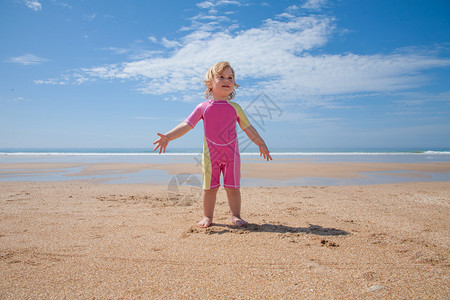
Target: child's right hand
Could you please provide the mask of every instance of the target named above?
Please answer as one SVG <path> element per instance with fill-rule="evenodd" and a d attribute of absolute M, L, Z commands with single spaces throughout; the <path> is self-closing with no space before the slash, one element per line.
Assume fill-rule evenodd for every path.
<path fill-rule="evenodd" d="M 160 137 L 152 144 L 157 144 L 155 148 L 154 147 L 154 151 L 157 151 L 158 147 L 159 149 L 159 154 L 161 154 L 161 152 L 165 153 L 165 150 L 169 142 L 169 138 L 166 135 L 159 133 L 156 134 Z"/>

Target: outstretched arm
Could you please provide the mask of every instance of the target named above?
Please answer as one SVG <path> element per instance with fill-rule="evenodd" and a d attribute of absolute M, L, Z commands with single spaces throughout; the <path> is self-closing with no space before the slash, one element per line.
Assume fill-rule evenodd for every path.
<path fill-rule="evenodd" d="M 165 153 L 165 150 L 169 142 L 173 140 L 182 136 L 190 130 L 193 128 L 186 123 L 187 122 L 182 122 L 170 131 L 165 134 L 158 133 L 156 134 L 160 137 L 152 144 L 156 144 L 154 151 L 157 151 L 158 147 L 159 149 L 159 155 L 161 152 Z"/>
<path fill-rule="evenodd" d="M 261 156 L 262 155 L 267 161 L 272 160 L 272 158 L 268 149 L 264 141 L 261 137 L 257 131 L 253 126 L 249 126 L 249 127 L 244 130 L 244 131 L 251 140 L 259 147 L 260 155 Z"/>

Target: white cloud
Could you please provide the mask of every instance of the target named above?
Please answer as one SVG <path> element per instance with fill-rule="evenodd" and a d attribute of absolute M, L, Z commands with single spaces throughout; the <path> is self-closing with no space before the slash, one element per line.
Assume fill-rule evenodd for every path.
<path fill-rule="evenodd" d="M 294 57 L 296 53 L 301 53 L 306 50 L 323 45 L 326 41 L 326 34 L 329 23 L 329 19 L 319 20 L 314 18 L 306 17 L 287 22 L 268 20 L 262 28 L 256 28 L 241 32 L 235 35 L 224 33 L 216 33 L 212 36 L 208 32 L 196 31 L 190 34 L 187 40 L 174 55 L 168 58 L 156 58 L 127 62 L 120 65 L 113 65 L 93 68 L 83 70 L 91 76 L 109 79 L 115 76 L 119 78 L 138 78 L 146 82 L 142 84 L 140 90 L 147 93 L 162 94 L 174 91 L 183 91 L 193 83 L 201 81 L 201 76 L 210 65 L 222 57 L 235 63 L 240 72 L 240 77 L 262 77 L 279 75 L 277 71 L 286 63 L 286 59 Z M 171 42 L 163 39 L 166 46 L 179 45 Z"/>
<path fill-rule="evenodd" d="M 30 101 L 22 97 L 17 97 L 15 98 L 6 100 L 6 101 L 11 102 L 28 102 Z"/>
<path fill-rule="evenodd" d="M 115 54 L 120 55 L 127 55 L 128 58 L 132 60 L 137 60 L 146 59 L 154 56 L 163 54 L 163 52 L 161 51 L 156 51 L 144 50 L 139 48 L 133 47 L 129 48 L 108 47 L 104 48 L 101 48 L 96 50 L 108 51 Z"/>
<path fill-rule="evenodd" d="M 243 96 L 253 96 L 262 91 L 282 101 L 312 99 L 359 93 L 373 93 L 399 91 L 423 85 L 428 79 L 422 72 L 428 69 L 450 65 L 450 60 L 437 58 L 431 54 L 423 53 L 399 52 L 391 54 L 360 55 L 351 53 L 342 55 L 328 54 L 314 55 L 315 50 L 322 50 L 336 30 L 333 18 L 322 15 L 296 16 L 296 8 L 290 6 L 285 15 L 278 15 L 276 20 L 268 19 L 259 27 L 238 31 L 230 31 L 219 30 L 222 23 L 196 23 L 194 18 L 192 28 L 184 28 L 187 33 L 178 40 L 172 41 L 163 38 L 161 43 L 167 47 L 177 47 L 170 55 L 157 55 L 115 64 L 83 69 L 76 73 L 73 79 L 78 83 L 89 80 L 104 79 L 125 79 L 137 81 L 139 91 L 147 94 L 166 95 L 177 94 L 174 98 L 188 101 L 194 87 L 202 90 L 201 84 L 204 72 L 214 63 L 220 60 L 229 60 L 236 70 L 238 83 L 247 82 L 238 92 Z M 206 1 L 198 4 L 205 8 L 209 7 L 211 2 Z M 210 5 L 228 2 L 235 4 L 236 1 L 220 1 Z M 309 5 L 320 3 L 309 1 Z"/>
<path fill-rule="evenodd" d="M 157 41 L 156 37 L 152 36 L 149 36 L 148 39 L 149 40 L 154 43 L 157 43 Z"/>
<path fill-rule="evenodd" d="M 218 12 L 216 11 L 210 11 L 208 12 L 213 14 L 207 15 L 198 15 L 191 19 L 194 20 L 205 20 L 213 22 L 217 22 L 215 23 L 217 24 L 221 22 L 226 22 L 231 20 L 227 17 L 223 16 L 220 16 L 214 15 Z"/>
<path fill-rule="evenodd" d="M 430 93 L 424 92 L 420 92 L 414 91 L 416 92 L 407 92 L 397 93 L 396 95 L 399 100 L 393 101 L 403 106 L 420 106 L 426 104 L 430 104 L 431 102 L 438 103 L 440 102 L 450 104 L 450 92 Z"/>
<path fill-rule="evenodd" d="M 79 85 L 84 83 L 88 81 L 94 81 L 97 79 L 89 77 L 88 78 L 88 74 L 81 74 L 78 72 L 71 72 L 73 73 L 61 75 L 61 78 L 57 79 L 38 80 L 34 80 L 35 85 L 36 84 L 58 85 L 67 85 L 72 84 Z"/>
<path fill-rule="evenodd" d="M 29 8 L 35 11 L 39 11 L 42 10 L 42 4 L 37 0 L 24 0 L 24 4 Z"/>
<path fill-rule="evenodd" d="M 56 5 L 64 7 L 71 9 L 72 9 L 72 6 L 64 2 L 61 2 L 56 0 L 52 0 L 52 2 L 55 6 Z"/>
<path fill-rule="evenodd" d="M 180 29 L 182 31 L 186 31 L 197 30 L 205 32 L 210 32 L 218 30 L 228 32 L 233 31 L 239 27 L 235 24 L 229 24 L 233 21 L 228 17 L 223 15 L 231 15 L 235 13 L 232 11 L 224 11 L 221 16 L 220 13 L 219 8 L 226 7 L 232 5 L 240 7 L 246 5 L 239 1 L 229 0 L 220 0 L 216 1 L 204 1 L 197 4 L 198 7 L 202 9 L 198 14 L 189 20 L 193 23 L 189 26 L 185 26 Z"/>
<path fill-rule="evenodd" d="M 129 57 L 133 60 L 139 60 L 146 59 L 150 58 L 154 56 L 163 54 L 163 52 L 162 51 L 158 51 L 140 50 L 136 50 L 131 53 Z"/>
<path fill-rule="evenodd" d="M 129 52 L 130 52 L 130 50 L 125 48 L 109 47 L 105 48 L 102 48 L 98 50 L 110 51 L 116 54 L 125 54 Z"/>
<path fill-rule="evenodd" d="M 316 11 L 320 11 L 326 4 L 328 0 L 307 0 L 301 7 L 301 8 Z"/>
<path fill-rule="evenodd" d="M 161 41 L 162 45 L 167 48 L 175 48 L 181 46 L 181 44 L 179 42 L 175 41 L 171 41 L 164 37 L 163 37 Z"/>
<path fill-rule="evenodd" d="M 97 16 L 97 14 L 95 13 L 93 13 L 89 15 L 84 15 L 84 19 L 88 21 L 88 22 L 92 22 Z"/>
<path fill-rule="evenodd" d="M 209 1 L 205 1 L 203 2 L 197 3 L 197 6 L 200 8 L 204 9 L 208 9 L 215 6 L 215 4 L 213 2 Z"/>
<path fill-rule="evenodd" d="M 37 65 L 47 61 L 49 61 L 49 60 L 44 58 L 38 57 L 32 54 L 25 54 L 25 55 L 14 57 L 13 57 L 5 61 L 7 62 L 16 63 L 24 65 Z"/>
<path fill-rule="evenodd" d="M 240 6 L 242 5 L 240 1 L 228 0 L 220 0 L 216 1 L 205 1 L 198 3 L 197 4 L 198 7 L 204 9 L 209 9 L 220 6 L 225 5 L 235 5 Z"/>

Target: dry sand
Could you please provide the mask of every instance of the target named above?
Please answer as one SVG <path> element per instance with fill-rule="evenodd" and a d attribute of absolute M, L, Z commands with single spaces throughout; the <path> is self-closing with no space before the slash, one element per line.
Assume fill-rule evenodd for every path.
<path fill-rule="evenodd" d="M 69 181 L 65 182 L 21 183 L 0 182 L 0 299 L 46 298 L 70 299 L 164 298 L 273 299 L 278 298 L 305 299 L 379 299 L 450 299 L 450 266 L 449 262 L 450 232 L 450 182 L 423 182 L 368 186 L 242 188 L 243 204 L 243 217 L 251 223 L 247 228 L 237 228 L 230 225 L 227 201 L 223 188 L 219 192 L 214 225 L 206 229 L 198 229 L 194 225 L 202 216 L 199 190 L 181 189 L 178 195 L 168 194 L 167 187 L 138 184 L 116 185 Z M 357 172 L 354 165 L 341 164 L 342 168 L 328 169 L 329 173 L 348 174 Z M 85 172 L 98 172 L 104 169 L 98 167 Z M 380 171 L 392 169 L 378 164 Z M 410 170 L 421 171 L 417 166 Z"/>

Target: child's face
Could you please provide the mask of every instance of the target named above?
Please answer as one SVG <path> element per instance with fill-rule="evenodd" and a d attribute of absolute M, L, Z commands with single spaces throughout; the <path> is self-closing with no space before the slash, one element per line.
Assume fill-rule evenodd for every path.
<path fill-rule="evenodd" d="M 214 77 L 209 87 L 212 89 L 212 94 L 214 99 L 217 100 L 226 100 L 228 99 L 228 95 L 233 92 L 234 88 L 234 77 L 231 68 L 228 67 L 224 69 L 222 73 L 215 76 Z"/>

